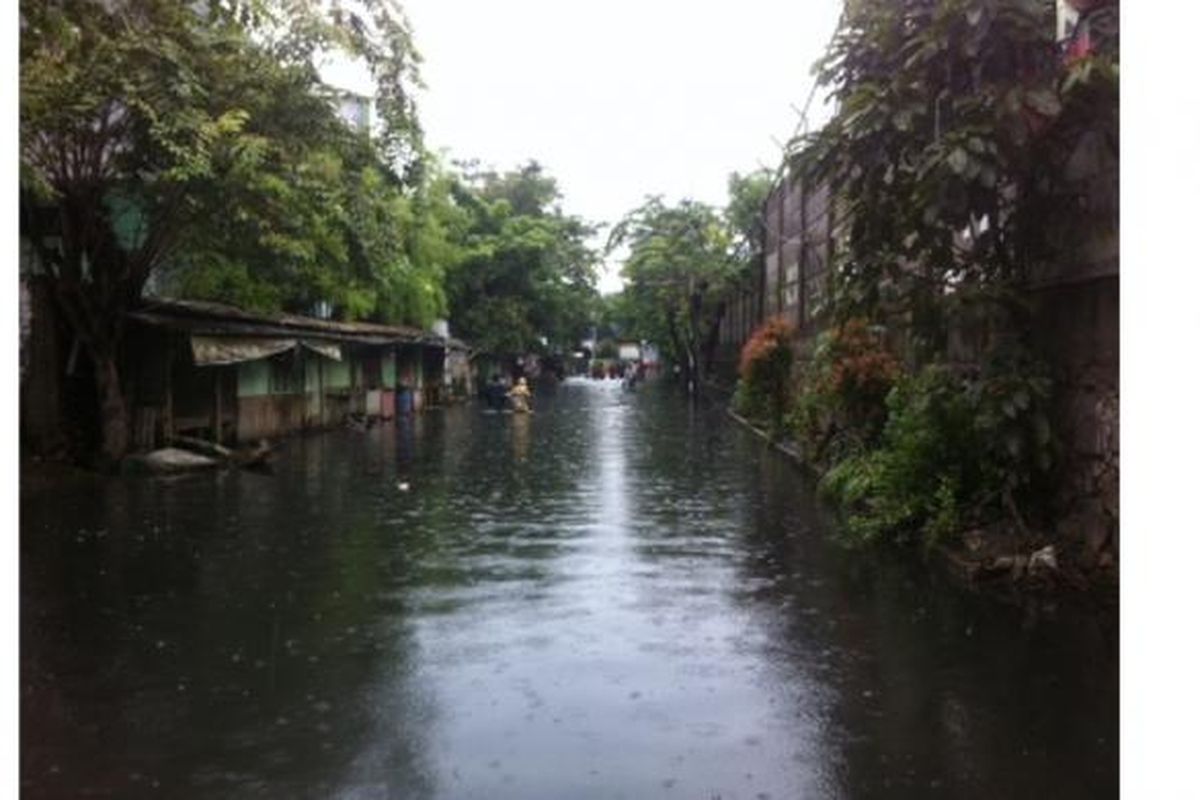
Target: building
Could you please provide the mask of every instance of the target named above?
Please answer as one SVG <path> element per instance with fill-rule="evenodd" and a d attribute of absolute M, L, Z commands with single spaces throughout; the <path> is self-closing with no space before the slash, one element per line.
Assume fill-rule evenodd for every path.
<path fill-rule="evenodd" d="M 339 91 L 334 98 L 336 112 L 346 125 L 356 132 L 370 134 L 372 122 L 372 99 L 366 96 L 347 91 Z"/>
<path fill-rule="evenodd" d="M 130 327 L 122 367 L 126 381 L 134 449 L 149 449 L 183 433 L 226 445 L 341 424 L 349 418 L 387 420 L 439 404 L 445 395 L 447 353 L 464 352 L 465 344 L 405 326 L 339 322 L 282 314 L 256 314 L 218 303 L 150 299 L 128 315 Z"/>
<path fill-rule="evenodd" d="M 642 356 L 642 348 L 639 342 L 632 340 L 622 340 L 617 343 L 618 357 L 621 361 L 629 361 L 636 362 L 641 360 Z"/>

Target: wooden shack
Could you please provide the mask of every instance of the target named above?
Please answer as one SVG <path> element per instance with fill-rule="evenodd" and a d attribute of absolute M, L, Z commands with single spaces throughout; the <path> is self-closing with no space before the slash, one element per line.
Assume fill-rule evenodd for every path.
<path fill-rule="evenodd" d="M 391 420 L 396 414 L 418 412 L 430 398 L 428 384 L 442 381 L 441 372 L 431 367 L 444 364 L 447 339 L 406 326 L 338 322 L 285 314 L 259 314 L 216 303 L 151 299 L 130 314 L 124 362 L 135 448 L 156 447 L 177 433 L 198 436 L 227 445 L 341 424 L 349 418 Z"/>

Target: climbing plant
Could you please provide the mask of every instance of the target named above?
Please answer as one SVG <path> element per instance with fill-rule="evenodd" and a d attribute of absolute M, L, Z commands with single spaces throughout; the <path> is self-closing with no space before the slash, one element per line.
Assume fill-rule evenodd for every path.
<path fill-rule="evenodd" d="M 828 125 L 792 143 L 791 166 L 808 179 L 835 186 L 844 227 L 835 252 L 831 309 L 835 327 L 819 341 L 791 420 L 801 438 L 808 438 L 826 472 L 824 487 L 847 510 L 848 528 L 860 541 L 921 534 L 930 542 L 962 526 L 1005 517 L 1020 527 L 1048 506 L 1055 446 L 1047 415 L 1053 387 L 1048 372 L 1028 343 L 1024 287 L 1044 264 L 1076 257 L 1072 251 L 1089 233 L 1086 192 L 1078 184 L 1079 160 L 1111 165 L 1117 154 L 1118 47 L 1115 26 L 1095 25 L 1095 37 L 1063 54 L 1055 41 L 1054 4 L 1040 0 L 858 0 L 846 4 L 838 29 L 816 72 L 838 106 Z M 991 349 L 968 355 L 984 364 L 974 371 L 951 363 L 951 333 L 968 318 L 993 332 Z M 905 370 L 882 348 L 865 360 L 847 351 L 870 352 L 869 342 L 856 334 L 835 348 L 834 341 L 871 323 L 895 331 Z"/>
<path fill-rule="evenodd" d="M 945 349 L 947 321 L 961 305 L 981 302 L 1014 312 L 1012 287 L 1028 277 L 1033 268 L 1071 244 L 1063 235 L 1079 223 L 1067 167 L 1083 136 L 1098 134 L 1115 153 L 1117 68 L 1115 39 L 1065 66 L 1054 41 L 1054 4 L 1037 0 L 860 0 L 849 4 L 818 71 L 819 81 L 829 89 L 839 108 L 826 127 L 793 143 L 793 165 L 811 178 L 829 181 L 839 189 L 849 226 L 835 272 L 835 310 L 841 317 L 905 315 L 911 326 L 911 342 L 917 355 L 931 358 Z"/>

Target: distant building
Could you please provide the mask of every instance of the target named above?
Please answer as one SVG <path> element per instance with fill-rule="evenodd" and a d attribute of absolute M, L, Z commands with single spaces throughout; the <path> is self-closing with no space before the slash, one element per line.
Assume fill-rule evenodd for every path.
<path fill-rule="evenodd" d="M 336 110 L 340 118 L 350 127 L 354 130 L 361 133 L 370 133 L 373 101 L 370 97 L 346 91 L 341 91 L 336 96 Z"/>
<path fill-rule="evenodd" d="M 642 356 L 642 349 L 639 342 L 630 340 L 627 340 L 618 342 L 618 358 L 623 361 L 640 361 Z"/>

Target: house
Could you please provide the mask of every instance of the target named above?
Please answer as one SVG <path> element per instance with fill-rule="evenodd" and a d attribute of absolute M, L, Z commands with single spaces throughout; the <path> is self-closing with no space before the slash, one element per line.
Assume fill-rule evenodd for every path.
<path fill-rule="evenodd" d="M 178 434 L 199 436 L 225 445 L 306 430 L 339 425 L 352 416 L 388 420 L 441 402 L 447 351 L 466 349 L 462 343 L 449 344 L 446 338 L 410 327 L 357 322 L 349 323 L 283 314 L 259 314 L 211 302 L 151 299 L 128 315 L 130 327 L 123 362 L 135 448 L 149 448 Z"/>

